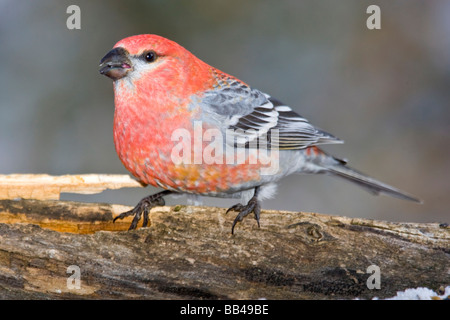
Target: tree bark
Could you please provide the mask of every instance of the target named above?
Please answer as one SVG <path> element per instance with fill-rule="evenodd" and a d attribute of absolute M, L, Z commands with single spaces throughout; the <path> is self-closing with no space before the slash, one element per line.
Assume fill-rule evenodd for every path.
<path fill-rule="evenodd" d="M 301 212 L 263 211 L 261 215 L 261 228 L 250 216 L 237 225 L 234 236 L 230 232 L 234 214 L 225 215 L 225 209 L 207 207 L 169 206 L 153 208 L 150 214 L 151 226 L 132 231 L 127 231 L 131 218 L 112 223 L 113 216 L 131 208 L 116 205 L 44 200 L 0 200 L 0 299 L 62 299 L 73 298 L 96 299 L 355 299 L 365 299 L 390 297 L 407 288 L 426 287 L 436 290 L 450 284 L 450 230 L 447 224 L 394 223 Z M 379 278 L 380 289 L 368 289 Z M 379 267 L 379 273 L 368 270 L 369 266 Z M 81 281 L 78 286 L 76 279 L 78 275 Z"/>

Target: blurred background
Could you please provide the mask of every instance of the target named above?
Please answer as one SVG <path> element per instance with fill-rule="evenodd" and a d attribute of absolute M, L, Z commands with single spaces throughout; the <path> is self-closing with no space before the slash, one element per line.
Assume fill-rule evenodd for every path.
<path fill-rule="evenodd" d="M 420 205 L 384 196 L 375 197 L 354 185 L 329 176 L 290 176 L 281 182 L 277 198 L 263 202 L 263 208 L 313 212 L 394 221 L 425 222 L 450 222 L 450 0 L 422 1 L 418 0 L 372 1 L 353 0 L 207 1 L 140 0 L 128 1 L 0 0 L 0 173 L 46 173 L 54 175 L 89 173 L 128 174 L 115 153 L 112 131 L 114 107 L 112 82 L 98 73 L 99 61 L 119 39 L 135 34 L 155 33 L 176 41 L 206 62 L 281 100 L 316 125 L 344 140 L 345 145 L 325 146 L 325 150 L 348 160 L 351 166 L 376 178 L 420 197 L 425 203 Z M 135 205 L 143 197 L 159 189 L 148 187 L 144 189 L 124 189 L 104 192 L 98 195 L 64 195 L 63 199 L 91 202 L 95 201 Z M 366 7 L 376 3 L 381 9 L 381 30 L 368 30 Z M 68 30 L 66 8 L 73 3 L 81 8 L 81 30 Z M 205 198 L 205 204 L 224 207 L 234 204 L 235 200 Z M 186 203 L 186 198 L 168 198 L 167 204 Z"/>

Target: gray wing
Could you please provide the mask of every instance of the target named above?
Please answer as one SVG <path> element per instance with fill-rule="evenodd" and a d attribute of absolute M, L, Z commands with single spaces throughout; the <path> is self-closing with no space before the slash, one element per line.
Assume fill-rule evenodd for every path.
<path fill-rule="evenodd" d="M 223 85 L 205 93 L 200 102 L 204 113 L 204 117 L 214 120 L 221 128 L 223 132 L 232 132 L 235 145 L 251 147 L 257 145 L 255 142 L 261 139 L 268 142 L 269 147 L 276 146 L 280 149 L 301 149 L 320 144 L 342 143 L 343 141 L 311 125 L 307 120 L 279 101 L 260 91 L 252 88 L 236 80 L 232 79 Z"/>

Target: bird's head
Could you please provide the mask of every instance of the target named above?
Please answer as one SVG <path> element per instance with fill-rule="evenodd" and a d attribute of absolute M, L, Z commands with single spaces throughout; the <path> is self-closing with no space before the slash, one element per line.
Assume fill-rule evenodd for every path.
<path fill-rule="evenodd" d="M 157 35 L 136 35 L 121 40 L 100 60 L 100 73 L 116 81 L 126 77 L 132 80 L 140 78 L 147 75 L 151 76 L 163 72 L 169 68 L 174 69 L 184 61 L 188 61 L 191 59 L 186 59 L 190 53 L 178 44 L 172 41 Z"/>

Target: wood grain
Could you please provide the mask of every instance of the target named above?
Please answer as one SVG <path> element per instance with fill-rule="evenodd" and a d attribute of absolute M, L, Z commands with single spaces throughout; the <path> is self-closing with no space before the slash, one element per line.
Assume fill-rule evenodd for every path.
<path fill-rule="evenodd" d="M 151 209 L 151 227 L 126 232 L 130 221 L 112 223 L 112 218 L 129 207 L 113 205 L 41 200 L 0 200 L 0 299 L 59 299 L 74 298 L 99 299 L 350 299 L 394 296 L 397 291 L 423 286 L 436 290 L 450 283 L 450 231 L 447 225 L 385 222 L 301 212 L 263 211 L 261 215 L 261 228 L 257 228 L 255 221 L 249 217 L 236 227 L 234 235 L 229 234 L 234 215 L 225 215 L 225 209 L 209 207 L 166 206 Z M 67 288 L 67 268 L 72 265 L 79 266 L 81 274 L 81 289 Z M 370 265 L 379 266 L 381 275 L 381 289 L 368 289 L 366 282 L 371 274 L 366 271 Z"/>

